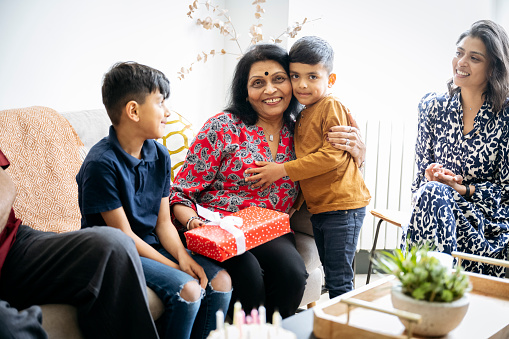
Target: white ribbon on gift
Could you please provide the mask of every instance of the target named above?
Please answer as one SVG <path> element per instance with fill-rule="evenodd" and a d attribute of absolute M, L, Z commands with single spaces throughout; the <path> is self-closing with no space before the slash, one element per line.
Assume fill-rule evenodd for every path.
<path fill-rule="evenodd" d="M 245 236 L 244 232 L 237 227 L 243 225 L 243 219 L 239 217 L 233 216 L 228 216 L 221 218 L 219 212 L 213 212 L 197 204 L 197 212 L 199 216 L 205 219 L 211 221 L 206 225 L 217 225 L 221 228 L 234 236 L 237 248 L 237 255 L 243 254 L 246 250 L 246 245 Z"/>

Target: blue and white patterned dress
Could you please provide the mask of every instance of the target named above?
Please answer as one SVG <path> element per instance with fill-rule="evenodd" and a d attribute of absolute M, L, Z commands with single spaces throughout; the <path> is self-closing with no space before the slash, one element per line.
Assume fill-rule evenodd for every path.
<path fill-rule="evenodd" d="M 506 260 L 509 237 L 509 108 L 494 113 L 490 102 L 485 102 L 475 117 L 473 130 L 463 136 L 463 113 L 459 93 L 451 97 L 447 94 L 428 93 L 419 103 L 419 121 L 416 148 L 416 160 L 418 171 L 416 178 L 412 185 L 414 196 L 414 207 L 407 233 L 403 231 L 403 245 L 408 233 L 412 244 L 430 240 L 436 245 L 438 250 L 448 253 L 458 251 Z M 425 169 L 432 163 L 438 163 L 455 173 L 463 176 L 463 183 L 475 186 L 475 191 L 468 201 L 450 186 L 435 182 L 429 182 L 425 176 Z M 503 276 L 503 269 L 492 265 L 464 261 L 463 265 L 468 271 L 499 276 Z"/>

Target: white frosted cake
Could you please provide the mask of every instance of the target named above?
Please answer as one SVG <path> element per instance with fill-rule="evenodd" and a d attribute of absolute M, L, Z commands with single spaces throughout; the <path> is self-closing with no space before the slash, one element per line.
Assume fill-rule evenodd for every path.
<path fill-rule="evenodd" d="M 209 334 L 208 339 L 296 339 L 296 335 L 294 333 L 279 327 L 274 326 L 271 324 L 266 324 L 262 325 L 258 324 L 246 324 L 239 326 L 227 324 L 223 329 L 219 330 L 216 329 Z"/>
<path fill-rule="evenodd" d="M 272 324 L 266 322 L 266 310 L 262 305 L 257 309 L 253 309 L 250 314 L 246 316 L 244 312 L 241 308 L 241 304 L 237 301 L 234 305 L 234 320 L 232 325 L 224 323 L 224 313 L 220 310 L 216 312 L 216 330 L 210 332 L 208 339 L 296 339 L 296 334 L 282 328 L 281 325 L 282 319 L 278 311 L 274 312 L 272 319 Z"/>

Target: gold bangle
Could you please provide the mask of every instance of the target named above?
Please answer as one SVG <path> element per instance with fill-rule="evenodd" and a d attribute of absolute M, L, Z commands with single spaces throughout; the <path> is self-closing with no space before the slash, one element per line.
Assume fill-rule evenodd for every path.
<path fill-rule="evenodd" d="M 192 220 L 196 219 L 200 219 L 200 220 L 202 219 L 198 216 L 193 216 L 189 218 L 186 224 L 186 230 L 187 228 L 189 231 L 189 226 Z"/>

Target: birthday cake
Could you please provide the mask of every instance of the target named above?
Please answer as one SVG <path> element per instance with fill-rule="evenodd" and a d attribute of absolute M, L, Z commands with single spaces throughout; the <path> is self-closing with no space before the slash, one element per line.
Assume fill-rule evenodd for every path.
<path fill-rule="evenodd" d="M 209 334 L 208 339 L 296 339 L 296 335 L 293 333 L 280 327 L 275 326 L 271 324 L 246 324 L 239 326 L 226 324 L 226 326 L 222 329 L 216 329 Z"/>
<path fill-rule="evenodd" d="M 246 315 L 242 309 L 239 301 L 234 304 L 233 321 L 233 325 L 224 323 L 224 313 L 220 310 L 216 312 L 216 329 L 210 332 L 208 339 L 296 339 L 296 335 L 290 331 L 286 330 L 281 327 L 282 318 L 279 312 L 275 311 L 272 317 L 272 324 L 266 322 L 266 310 L 262 305 L 257 309 L 253 309 L 250 314 Z"/>

